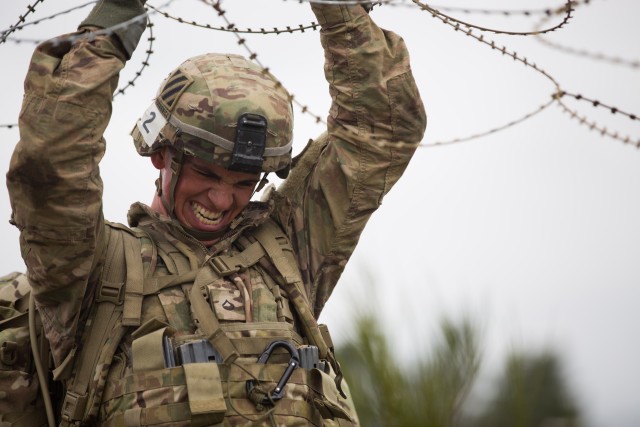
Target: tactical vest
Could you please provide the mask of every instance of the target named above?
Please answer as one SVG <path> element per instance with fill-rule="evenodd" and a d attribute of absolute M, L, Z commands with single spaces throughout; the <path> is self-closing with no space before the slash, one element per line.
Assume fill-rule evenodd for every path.
<path fill-rule="evenodd" d="M 309 304 L 290 242 L 278 225 L 268 219 L 252 231 L 243 233 L 224 254 L 199 259 L 184 243 L 158 235 L 156 230 L 145 230 L 108 223 L 107 228 L 108 249 L 102 276 L 80 343 L 54 372 L 54 378 L 65 380 L 67 391 L 61 408 L 62 426 L 83 425 L 128 426 L 281 425 L 351 426 L 359 424 L 333 352 L 333 345 L 326 326 L 317 324 Z"/>

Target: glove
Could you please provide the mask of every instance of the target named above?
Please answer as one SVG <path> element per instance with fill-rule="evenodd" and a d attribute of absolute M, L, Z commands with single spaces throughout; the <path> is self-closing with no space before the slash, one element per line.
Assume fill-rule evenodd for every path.
<path fill-rule="evenodd" d="M 96 27 L 105 29 L 127 21 L 138 16 L 145 14 L 144 4 L 147 0 L 99 0 L 85 20 L 80 24 L 79 28 L 88 27 Z M 141 19 L 135 21 L 125 27 L 115 29 L 114 33 L 120 41 L 129 59 L 136 47 L 146 27 L 146 18 L 141 16 Z"/>

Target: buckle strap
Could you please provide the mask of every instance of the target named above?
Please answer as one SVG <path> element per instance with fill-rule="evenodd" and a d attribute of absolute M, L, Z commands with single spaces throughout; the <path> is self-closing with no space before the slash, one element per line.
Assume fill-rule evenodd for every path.
<path fill-rule="evenodd" d="M 207 337 L 215 349 L 219 352 L 222 357 L 222 362 L 226 364 L 235 361 L 239 356 L 237 351 L 229 339 L 220 327 L 218 320 L 203 295 L 201 287 L 196 282 L 192 287 L 190 293 L 190 301 L 194 316 L 197 325 Z"/>
<path fill-rule="evenodd" d="M 141 321 L 141 316 L 143 296 L 143 283 L 144 271 L 142 262 L 141 245 L 138 238 L 125 233 L 123 234 L 124 242 L 123 241 L 126 264 L 126 277 L 125 296 L 123 312 L 122 324 L 126 326 L 139 326 Z"/>
<path fill-rule="evenodd" d="M 257 263 L 265 254 L 263 247 L 257 242 L 255 242 L 239 253 L 228 255 L 229 254 L 215 256 L 209 259 L 209 263 L 216 273 L 221 277 L 225 277 L 245 269 Z"/>
<path fill-rule="evenodd" d="M 79 425 L 83 417 L 87 401 L 87 394 L 81 395 L 69 390 L 66 395 L 62 405 L 61 413 L 62 419 L 61 426 L 72 426 Z"/>
<path fill-rule="evenodd" d="M 122 304 L 124 295 L 124 282 L 113 283 L 103 280 L 97 293 L 96 298 L 96 303 L 105 302 L 109 302 L 118 305 Z"/>

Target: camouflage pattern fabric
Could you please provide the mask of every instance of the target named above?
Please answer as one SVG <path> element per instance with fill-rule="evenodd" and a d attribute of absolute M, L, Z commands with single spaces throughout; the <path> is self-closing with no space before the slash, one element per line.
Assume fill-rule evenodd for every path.
<path fill-rule="evenodd" d="M 263 202 L 250 203 L 238 226 L 211 248 L 205 248 L 181 230 L 181 226 L 137 203 L 130 213 L 130 225 L 145 229 L 157 253 L 154 275 L 176 274 L 215 253 L 234 249 L 234 242 L 270 215 L 290 238 L 311 308 L 317 317 L 335 286 L 367 222 L 406 167 L 423 135 L 426 123 L 425 111 L 411 73 L 407 50 L 401 38 L 376 26 L 360 5 L 311 5 L 322 28 L 321 40 L 325 53 L 325 72 L 332 100 L 327 132 L 302 153 L 286 182 Z M 80 316 L 85 316 L 99 280 L 106 253 L 102 209 L 102 187 L 97 166 L 105 151 L 103 133 L 110 117 L 112 95 L 126 57 L 112 38 L 100 36 L 92 40 L 79 40 L 73 46 L 42 44 L 36 49 L 27 76 L 20 120 L 21 138 L 12 157 L 7 179 L 13 212 L 12 220 L 20 230 L 22 253 L 56 364 L 63 362 L 76 342 Z M 261 325 L 247 323 L 247 317 L 298 327 L 278 292 L 267 269 L 255 268 L 239 276 L 247 291 L 241 300 L 234 279 L 212 287 L 230 292 L 228 300 L 234 306 L 226 320 L 223 300 L 216 311 L 223 325 L 246 325 L 253 330 Z M 167 289 L 144 298 L 142 322 L 157 317 L 176 327 L 184 337 L 193 331 L 184 289 Z M 117 426 L 120 412 L 163 401 L 162 392 L 157 396 L 143 388 L 117 403 L 106 398 L 98 418 Z M 116 356 L 108 372 L 107 388 L 133 375 L 126 351 Z M 310 391 L 306 389 L 292 398 L 290 406 L 278 405 L 276 412 L 294 412 Z M 247 422 L 244 414 L 256 410 L 239 403 L 233 426 Z M 314 423 L 332 423 L 318 416 L 318 407 L 306 410 Z M 131 346 L 132 336 L 124 336 L 124 348 Z M 307 379 L 320 388 L 326 381 Z"/>
<path fill-rule="evenodd" d="M 382 203 L 383 198 L 403 173 L 423 136 L 426 125 L 426 113 L 411 71 L 408 52 L 402 39 L 395 33 L 378 28 L 360 6 L 311 5 L 321 27 L 321 40 L 325 53 L 325 74 L 332 99 L 328 120 L 328 132 L 319 143 L 304 156 L 275 196 L 276 204 L 275 216 L 289 236 L 296 252 L 311 305 L 317 318 L 331 294 L 370 216 Z"/>
<path fill-rule="evenodd" d="M 7 275 L 0 277 L 0 322 L 19 315 L 23 311 L 16 307 L 16 303 L 24 299 L 30 293 L 30 286 L 27 278 L 25 274 L 18 272 L 14 272 Z"/>
<path fill-rule="evenodd" d="M 26 275 L 19 272 L 15 272 L 0 278 L 0 425 L 17 426 L 35 426 L 46 425 L 46 416 L 44 406 L 39 390 L 39 382 L 33 364 L 30 342 L 28 323 L 26 312 L 30 288 Z"/>
<path fill-rule="evenodd" d="M 260 114 L 267 119 L 267 129 L 266 148 L 284 147 L 291 141 L 293 130 L 293 114 L 288 92 L 271 76 L 263 72 L 258 65 L 238 55 L 226 54 L 206 54 L 189 59 L 168 76 L 160 88 L 155 104 L 159 112 L 165 116 L 171 115 L 186 124 L 222 137 L 229 141 L 235 141 L 238 117 L 244 113 Z M 231 166 L 232 152 L 214 144 L 192 135 L 183 129 L 179 132 L 171 123 L 166 122 L 152 143 L 148 144 L 143 136 L 144 128 L 139 121 L 132 131 L 135 147 L 139 154 L 147 156 L 167 145 L 177 147 L 189 154 L 224 167 Z M 281 155 L 265 157 L 262 167 L 263 172 L 273 172 L 286 168 L 292 159 L 290 150 Z M 144 123 L 158 118 L 150 117 Z"/>

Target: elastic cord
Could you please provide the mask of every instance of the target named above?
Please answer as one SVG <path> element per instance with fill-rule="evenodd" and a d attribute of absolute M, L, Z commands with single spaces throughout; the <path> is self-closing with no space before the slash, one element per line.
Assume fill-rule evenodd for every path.
<path fill-rule="evenodd" d="M 55 419 L 48 386 L 48 380 L 45 375 L 38 346 L 38 341 L 36 332 L 35 311 L 35 301 L 32 292 L 30 292 L 29 301 L 29 315 L 28 313 L 30 340 L 32 353 L 39 381 L 41 394 L 45 405 L 47 420 L 49 427 L 55 427 Z"/>

